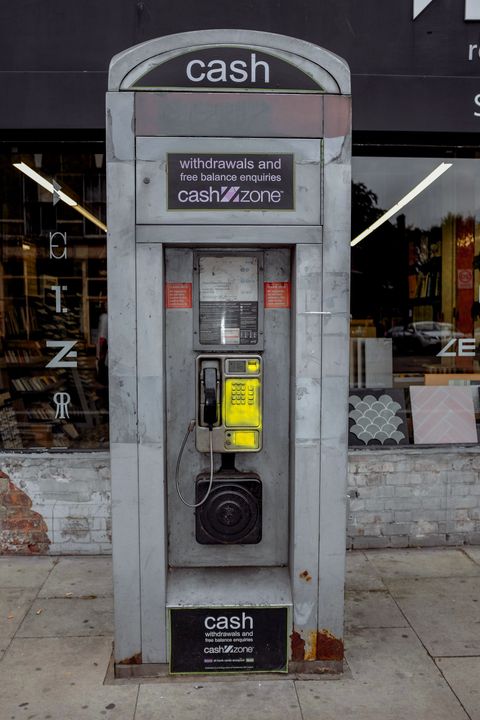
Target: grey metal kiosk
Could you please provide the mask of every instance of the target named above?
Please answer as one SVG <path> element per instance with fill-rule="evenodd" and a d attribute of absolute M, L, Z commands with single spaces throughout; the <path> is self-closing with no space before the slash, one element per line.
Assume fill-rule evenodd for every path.
<path fill-rule="evenodd" d="M 349 282 L 350 164 L 350 89 L 348 68 L 340 58 L 314 45 L 285 36 L 241 30 L 209 30 L 158 38 L 122 52 L 111 61 L 107 104 L 108 192 L 109 350 L 115 611 L 115 659 L 117 674 L 167 669 L 172 673 L 210 673 L 340 669 L 343 656 L 343 605 L 346 505 Z"/>

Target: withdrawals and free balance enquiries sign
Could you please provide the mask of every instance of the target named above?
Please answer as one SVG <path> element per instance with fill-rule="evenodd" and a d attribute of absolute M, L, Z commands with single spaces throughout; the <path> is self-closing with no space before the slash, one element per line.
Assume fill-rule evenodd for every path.
<path fill-rule="evenodd" d="M 180 673 L 287 672 L 288 618 L 288 609 L 284 607 L 238 607 L 234 608 L 179 608 L 170 610 L 170 673 Z"/>
<path fill-rule="evenodd" d="M 211 153 L 167 153 L 168 199 L 168 210 L 294 210 L 294 155 L 290 153 L 247 153 L 243 154 Z"/>

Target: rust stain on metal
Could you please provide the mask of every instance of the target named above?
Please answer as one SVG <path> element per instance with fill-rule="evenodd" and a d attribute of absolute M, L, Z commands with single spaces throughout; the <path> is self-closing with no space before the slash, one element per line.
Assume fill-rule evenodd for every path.
<path fill-rule="evenodd" d="M 303 579 L 307 582 L 309 582 L 312 580 L 312 576 L 309 574 L 308 570 L 304 570 L 303 572 L 299 573 L 299 577 Z"/>
<path fill-rule="evenodd" d="M 316 659 L 319 660 L 342 661 L 344 657 L 344 648 L 343 641 L 335 636 L 326 629 L 323 629 L 317 633 L 316 642 Z"/>
<path fill-rule="evenodd" d="M 291 656 L 293 661 L 297 661 L 299 662 L 305 660 L 305 642 L 301 636 L 297 631 L 293 631 L 290 636 L 291 642 Z"/>
<path fill-rule="evenodd" d="M 307 636 L 307 641 L 306 643 L 304 659 L 308 661 L 316 660 L 317 640 L 317 634 L 316 630 L 312 631 L 308 631 Z"/>
<path fill-rule="evenodd" d="M 300 662 L 303 661 L 342 661 L 344 657 L 344 646 L 342 640 L 334 636 L 331 632 L 326 629 L 319 631 L 314 630 L 306 632 L 306 639 L 304 639 L 298 631 L 294 631 L 290 637 L 291 641 L 291 649 L 292 661 Z"/>
<path fill-rule="evenodd" d="M 316 659 L 316 655 L 317 631 L 310 631 L 306 633 L 306 639 L 303 638 L 299 632 L 294 631 L 290 637 L 291 639 L 292 661 L 308 661 Z"/>
<path fill-rule="evenodd" d="M 118 662 L 117 664 L 122 665 L 137 665 L 142 664 L 142 654 L 141 652 L 134 655 L 129 658 L 126 658 Z"/>

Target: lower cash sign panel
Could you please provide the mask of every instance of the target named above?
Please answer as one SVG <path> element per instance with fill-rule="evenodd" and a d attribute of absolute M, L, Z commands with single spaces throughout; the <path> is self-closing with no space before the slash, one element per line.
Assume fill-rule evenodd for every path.
<path fill-rule="evenodd" d="M 237 608 L 215 608 L 171 609 L 169 613 L 170 637 L 170 673 L 211 673 L 270 672 L 287 672 L 288 609 L 284 607 L 256 608 L 249 607 Z"/>

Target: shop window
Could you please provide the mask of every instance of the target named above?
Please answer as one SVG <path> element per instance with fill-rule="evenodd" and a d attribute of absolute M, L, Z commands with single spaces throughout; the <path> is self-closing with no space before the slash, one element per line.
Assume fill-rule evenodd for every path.
<path fill-rule="evenodd" d="M 480 368 L 480 160 L 470 157 L 420 157 L 416 156 L 388 157 L 369 156 L 364 148 L 361 155 L 353 160 L 351 321 L 350 414 L 350 443 L 356 445 L 434 444 L 478 442 Z M 386 429 L 376 422 L 362 435 L 362 427 L 369 424 L 360 412 L 367 412 L 364 399 L 382 413 L 381 404 L 388 405 L 388 397 L 398 407 L 396 416 Z M 370 417 L 374 419 L 375 409 L 370 409 Z"/>
<path fill-rule="evenodd" d="M 104 149 L 102 143 L 0 143 L 0 227 L 1 239 L 0 262 L 0 447 L 5 450 L 59 449 L 100 449 L 108 447 L 108 337 L 106 321 L 107 302 Z"/>

